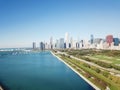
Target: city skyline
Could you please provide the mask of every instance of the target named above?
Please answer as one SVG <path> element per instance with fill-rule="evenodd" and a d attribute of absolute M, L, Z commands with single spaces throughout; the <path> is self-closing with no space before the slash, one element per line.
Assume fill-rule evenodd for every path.
<path fill-rule="evenodd" d="M 116 37 L 120 38 L 120 17 L 119 19 L 120 13 L 120 1 L 116 0 L 33 0 L 17 0 L 19 1 L 13 0 L 1 0 L 0 3 L 0 13 L 1 11 L 0 18 L 0 31 L 1 31 L 0 35 L 0 39 L 1 43 L 0 44 L 0 48 L 22 47 L 31 47 L 31 43 L 34 42 L 39 42 L 44 41 L 48 42 L 52 35 L 53 39 L 64 38 L 65 33 L 68 32 L 70 36 L 69 38 L 72 37 L 76 40 L 79 38 L 80 40 L 83 39 L 89 39 L 90 41 L 90 35 L 93 34 L 95 38 L 105 38 L 107 34 L 108 35 L 111 34 L 115 37 Z"/>

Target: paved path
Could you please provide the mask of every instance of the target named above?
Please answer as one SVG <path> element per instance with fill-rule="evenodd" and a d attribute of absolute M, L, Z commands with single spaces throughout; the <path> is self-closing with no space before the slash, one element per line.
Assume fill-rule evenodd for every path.
<path fill-rule="evenodd" d="M 58 51 L 57 53 L 59 54 L 63 54 L 67 56 L 70 56 L 72 58 L 80 61 L 88 64 L 99 68 L 103 70 L 106 70 L 112 73 L 116 73 L 115 74 L 117 73 L 117 75 L 115 75 L 120 77 L 120 71 L 114 69 L 110 69 L 102 67 L 94 63 L 81 59 L 78 58 L 68 54 L 67 53 Z"/>
<path fill-rule="evenodd" d="M 62 62 L 68 66 L 70 68 L 77 74 L 82 78 L 89 84 L 96 90 L 102 90 L 99 88 L 87 79 L 83 76 L 76 70 L 71 66 L 63 60 L 57 56 L 52 52 L 51 52 L 54 56 L 58 58 L 58 60 L 62 61 Z"/>

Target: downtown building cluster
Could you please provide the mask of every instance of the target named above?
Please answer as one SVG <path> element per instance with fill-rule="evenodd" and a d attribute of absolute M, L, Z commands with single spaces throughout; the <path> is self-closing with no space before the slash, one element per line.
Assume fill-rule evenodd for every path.
<path fill-rule="evenodd" d="M 102 38 L 95 38 L 93 37 L 95 36 L 91 35 L 89 40 L 73 40 L 72 36 L 71 38 L 70 38 L 68 33 L 65 33 L 65 38 L 61 38 L 54 41 L 53 42 L 53 38 L 51 37 L 49 42 L 40 42 L 39 47 L 36 47 L 36 43 L 34 41 L 33 44 L 33 49 L 37 49 L 39 48 L 40 50 L 51 49 L 107 49 L 120 50 L 120 39 L 115 37 L 112 36 L 114 35 L 107 35 L 104 39 Z"/>

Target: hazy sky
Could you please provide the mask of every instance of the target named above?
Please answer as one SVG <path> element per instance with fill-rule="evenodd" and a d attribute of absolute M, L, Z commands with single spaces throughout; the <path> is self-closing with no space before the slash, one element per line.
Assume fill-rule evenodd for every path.
<path fill-rule="evenodd" d="M 48 41 L 52 35 L 53 39 L 57 39 L 61 37 L 64 37 L 65 33 L 66 32 L 67 32 L 74 38 L 72 39 L 77 39 L 79 36 L 79 39 L 89 39 L 91 34 L 92 34 L 97 38 L 104 38 L 108 34 L 113 34 L 115 38 L 116 37 L 120 37 L 120 0 L 0 0 L 0 48 L 3 47 L 28 47 L 32 46 L 32 42 L 35 41 L 37 44 L 41 41 Z"/>

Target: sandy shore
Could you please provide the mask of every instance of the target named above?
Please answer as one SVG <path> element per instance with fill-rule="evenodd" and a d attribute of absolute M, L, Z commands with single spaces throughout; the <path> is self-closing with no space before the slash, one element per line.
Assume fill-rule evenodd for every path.
<path fill-rule="evenodd" d="M 65 60 L 63 60 L 57 56 L 51 51 L 52 55 L 58 58 L 58 60 L 62 61 L 62 62 L 68 66 L 70 68 L 77 74 L 82 78 L 95 89 L 98 90 L 102 90 L 100 89 L 87 79 L 83 76 L 77 71 L 68 64 L 65 62 L 63 61 Z"/>

